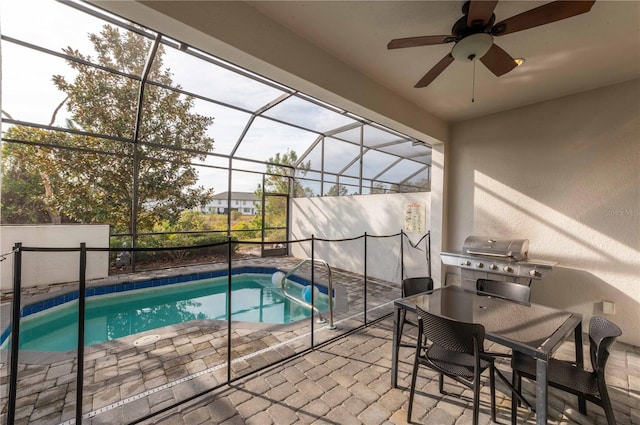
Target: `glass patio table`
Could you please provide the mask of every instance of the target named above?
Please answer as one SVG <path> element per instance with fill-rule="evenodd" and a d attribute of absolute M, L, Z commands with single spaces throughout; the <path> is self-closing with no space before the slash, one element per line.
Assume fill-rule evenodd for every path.
<path fill-rule="evenodd" d="M 400 310 L 416 311 L 416 305 L 431 313 L 461 321 L 482 324 L 485 329 L 487 339 L 516 351 L 524 353 L 536 359 L 536 424 L 543 425 L 547 423 L 547 365 L 553 351 L 564 338 L 572 332 L 574 333 L 576 362 L 577 367 L 583 368 L 582 335 L 582 315 L 531 303 L 519 303 L 496 296 L 469 291 L 458 286 L 447 286 L 432 291 L 394 301 L 394 329 L 392 359 L 391 382 L 393 388 L 397 387 L 397 372 L 400 337 L 399 332 Z M 586 405 L 584 400 L 580 400 L 580 411 L 586 411 Z"/>

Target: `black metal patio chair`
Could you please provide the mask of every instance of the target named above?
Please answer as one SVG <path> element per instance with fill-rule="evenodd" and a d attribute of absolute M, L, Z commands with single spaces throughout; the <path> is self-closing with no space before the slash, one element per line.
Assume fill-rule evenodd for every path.
<path fill-rule="evenodd" d="M 425 292 L 432 291 L 434 286 L 432 278 L 428 277 L 415 277 L 411 278 L 406 278 L 402 281 L 401 292 L 403 298 Z M 399 334 L 401 340 L 403 333 L 404 325 L 407 324 L 417 327 L 418 325 L 417 320 L 412 317 L 407 317 L 407 310 L 401 309 L 400 316 Z M 400 346 L 407 347 L 415 347 L 415 344 L 411 344 L 401 343 Z"/>
<path fill-rule="evenodd" d="M 473 390 L 473 424 L 477 425 L 479 417 L 480 376 L 485 370 L 490 369 L 489 375 L 491 396 L 491 417 L 494 422 L 496 418 L 495 403 L 495 385 L 493 357 L 485 357 L 483 351 L 483 344 L 485 336 L 485 327 L 479 324 L 461 322 L 432 314 L 417 307 L 418 319 L 418 336 L 415 359 L 412 373 L 410 393 L 407 417 L 407 421 L 411 423 L 411 419 L 418 369 L 421 364 L 440 373 L 439 382 L 439 390 L 441 394 L 448 394 L 443 387 L 444 380 L 443 375 L 451 378 Z M 424 340 L 428 340 L 432 343 L 426 348 Z"/>
<path fill-rule="evenodd" d="M 611 346 L 622 333 L 619 327 L 605 318 L 594 316 L 590 321 L 589 330 L 590 352 L 592 371 L 584 370 L 569 362 L 553 359 L 549 359 L 547 375 L 549 385 L 564 391 L 568 392 L 602 407 L 605 413 L 608 425 L 615 425 L 616 423 L 605 380 L 605 368 L 609 355 Z M 511 366 L 513 371 L 512 378 L 514 392 L 512 399 L 511 423 L 515 425 L 517 418 L 517 407 L 516 398 L 521 398 L 521 376 L 531 380 L 536 380 L 536 360 L 522 353 L 515 352 L 512 358 Z"/>

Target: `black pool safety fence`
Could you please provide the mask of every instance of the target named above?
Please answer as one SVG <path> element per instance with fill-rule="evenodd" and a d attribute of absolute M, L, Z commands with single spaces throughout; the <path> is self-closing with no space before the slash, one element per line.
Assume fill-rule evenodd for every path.
<path fill-rule="evenodd" d="M 84 419 L 89 419 L 97 415 L 101 411 L 84 412 L 87 402 L 83 403 L 85 346 L 85 315 L 87 292 L 87 254 L 93 252 L 121 253 L 125 250 L 132 255 L 143 252 L 188 250 L 221 247 L 226 248 L 226 267 L 227 285 L 226 308 L 228 313 L 226 335 L 226 379 L 175 402 L 162 407 L 133 420 L 129 423 L 139 423 L 220 388 L 267 368 L 302 355 L 388 317 L 392 311 L 385 312 L 373 318 L 367 318 L 369 294 L 368 282 L 377 280 L 368 276 L 368 250 L 371 240 L 391 240 L 383 242 L 390 252 L 399 250 L 399 281 L 395 282 L 393 294 L 387 294 L 386 304 L 400 297 L 400 283 L 405 276 L 405 265 L 406 249 L 418 250 L 410 254 L 415 262 L 416 255 L 424 256 L 423 271 L 431 277 L 430 232 L 423 234 L 417 242 L 413 242 L 403 230 L 398 233 L 379 236 L 365 233 L 354 238 L 332 239 L 311 237 L 305 239 L 268 242 L 271 246 L 289 248 L 295 244 L 306 244 L 310 256 L 305 260 L 313 265 L 318 261 L 324 262 L 315 256 L 318 243 L 323 246 L 362 241 L 361 270 L 348 270 L 351 274 L 361 279 L 360 286 L 356 289 L 362 293 L 362 303 L 357 306 L 359 319 L 356 326 L 335 330 L 335 334 L 318 342 L 314 340 L 314 314 L 310 315 L 309 326 L 311 330 L 309 334 L 310 342 L 308 347 L 281 357 L 276 361 L 252 368 L 247 372 L 232 376 L 232 325 L 231 314 L 232 272 L 234 264 L 234 250 L 239 241 L 230 238 L 225 242 L 205 245 L 164 248 L 100 248 L 88 247 L 83 243 L 76 247 L 60 248 L 28 247 L 16 242 L 12 252 L 2 256 L 3 260 L 13 255 L 13 288 L 11 304 L 10 325 L 3 334 L 4 339 L 8 339 L 9 347 L 3 355 L 2 362 L 4 362 L 8 353 L 9 374 L 6 413 L 7 424 L 12 425 L 20 418 L 16 418 L 20 348 L 20 321 L 26 314 L 21 300 L 23 269 L 23 254 L 32 252 L 45 253 L 77 252 L 79 257 L 77 301 L 78 314 L 77 335 L 75 406 L 75 419 L 68 419 L 64 424 L 81 424 Z M 316 284 L 315 267 L 311 266 L 310 271 L 310 285 Z M 241 245 L 262 244 L 264 242 L 253 242 L 242 241 Z M 313 291 L 311 291 L 311 305 L 314 305 Z M 132 399 L 144 396 L 144 394 L 136 394 Z M 125 402 L 121 401 L 112 405 L 119 406 Z M 390 292 L 388 285 L 383 292 Z"/>

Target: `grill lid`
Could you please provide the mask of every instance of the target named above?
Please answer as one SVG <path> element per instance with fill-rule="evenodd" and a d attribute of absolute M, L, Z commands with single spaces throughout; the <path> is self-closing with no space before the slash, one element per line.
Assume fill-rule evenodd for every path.
<path fill-rule="evenodd" d="M 515 261 L 527 261 L 529 242 L 527 239 L 518 240 L 506 239 L 495 239 L 487 237 L 473 236 L 468 236 L 465 241 L 462 248 L 462 253 L 468 255 L 491 257 L 496 257 L 514 260 Z"/>

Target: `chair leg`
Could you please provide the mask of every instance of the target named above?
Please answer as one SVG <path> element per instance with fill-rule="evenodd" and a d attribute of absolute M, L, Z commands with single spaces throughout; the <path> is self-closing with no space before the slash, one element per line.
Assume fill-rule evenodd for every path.
<path fill-rule="evenodd" d="M 473 408 L 473 425 L 478 425 L 479 421 L 479 412 L 480 392 L 479 377 L 476 377 L 474 381 L 473 388 L 474 395 Z"/>
<path fill-rule="evenodd" d="M 511 412 L 511 425 L 515 425 L 517 421 L 517 408 L 520 402 L 515 392 L 520 392 L 521 381 L 520 377 L 515 370 L 512 373 L 512 383 L 513 389 L 512 389 Z"/>
<path fill-rule="evenodd" d="M 606 386 L 605 381 L 599 381 L 599 390 L 601 398 L 602 407 L 605 412 L 606 417 L 608 425 L 616 425 L 616 422 L 611 403 Z"/>
<path fill-rule="evenodd" d="M 516 381 L 512 381 L 514 386 L 518 392 L 521 392 L 521 388 L 522 378 L 518 373 L 517 375 L 517 383 Z M 520 399 L 518 397 L 517 406 L 522 406 L 522 403 Z"/>
<path fill-rule="evenodd" d="M 495 366 L 491 364 L 490 369 L 490 378 L 489 376 L 490 382 L 491 404 L 491 417 L 493 422 L 496 422 L 496 410 L 495 387 Z"/>
<path fill-rule="evenodd" d="M 444 376 L 441 372 L 439 375 L 439 392 L 444 395 L 446 394 L 444 390 Z"/>
<path fill-rule="evenodd" d="M 410 387 L 410 393 L 407 411 L 407 423 L 411 423 L 412 408 L 415 394 L 415 389 L 417 377 L 417 374 L 419 363 L 416 355 L 414 362 Z"/>

